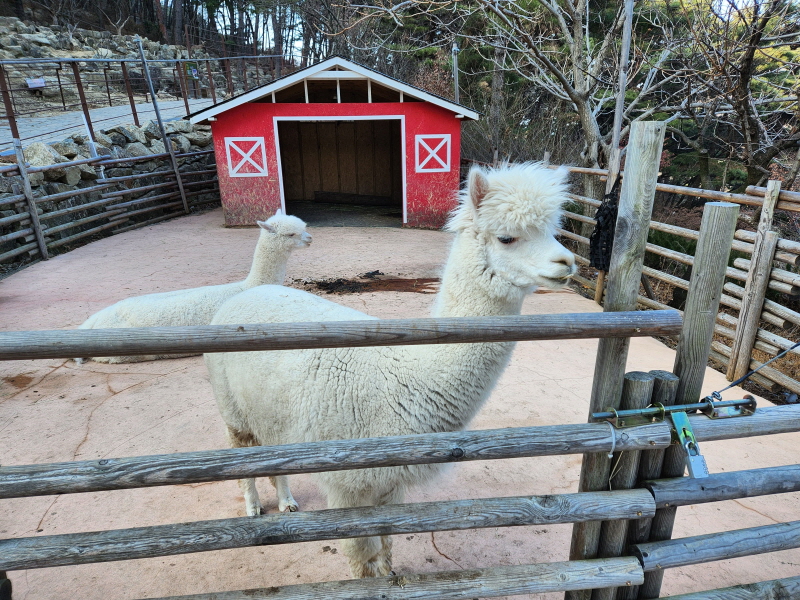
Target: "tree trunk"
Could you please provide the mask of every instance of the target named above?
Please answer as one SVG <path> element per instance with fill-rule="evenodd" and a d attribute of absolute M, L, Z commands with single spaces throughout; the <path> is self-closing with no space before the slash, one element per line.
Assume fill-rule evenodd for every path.
<path fill-rule="evenodd" d="M 23 21 L 25 18 L 24 4 L 23 0 L 14 0 L 14 5 L 15 15 L 19 20 Z"/>
<path fill-rule="evenodd" d="M 712 186 L 711 185 L 710 166 L 709 151 L 706 149 L 702 149 L 698 151 L 698 162 L 700 181 L 700 187 L 703 189 L 710 190 Z"/>
<path fill-rule="evenodd" d="M 161 5 L 161 0 L 153 0 L 153 5 L 160 33 L 162 38 L 160 41 L 163 43 L 167 43 L 168 39 L 162 4 Z"/>
<path fill-rule="evenodd" d="M 179 44 L 183 34 L 183 0 L 173 0 L 173 11 L 174 19 L 173 17 L 172 40 L 172 44 Z"/>
<path fill-rule="evenodd" d="M 276 5 L 271 14 L 274 46 L 274 52 L 278 57 L 277 71 L 276 76 L 280 78 L 282 69 L 283 55 L 283 49 L 282 28 L 277 15 L 279 9 Z"/>
<path fill-rule="evenodd" d="M 501 144 L 501 130 L 502 112 L 504 105 L 504 75 L 505 71 L 503 67 L 505 56 L 505 50 L 497 45 L 494 52 L 494 68 L 492 77 L 490 109 L 490 135 L 492 146 L 492 152 L 493 160 L 495 167 L 499 159 L 500 148 Z"/>

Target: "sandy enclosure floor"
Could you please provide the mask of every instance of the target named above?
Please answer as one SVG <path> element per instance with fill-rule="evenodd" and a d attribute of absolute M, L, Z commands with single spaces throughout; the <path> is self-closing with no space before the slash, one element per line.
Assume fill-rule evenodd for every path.
<path fill-rule="evenodd" d="M 94 459 L 221 448 L 227 445 L 201 357 L 125 365 L 77 364 L 61 360 L 0 362 L 0 457 L 3 465 Z M 0 282 L 0 322 L 5 330 L 74 328 L 96 310 L 127 296 L 239 280 L 248 270 L 257 234 L 254 229 L 223 229 L 221 211 L 211 211 L 102 240 L 24 270 Z M 229 590 L 349 578 L 349 571 L 335 541 L 271 547 L 259 547 L 123 562 L 12 572 L 16 599 L 126 599 Z M 235 481 L 214 483 L 1 501 L 0 536 L 7 537 L 45 535 L 243 516 L 243 500 Z M 474 429 L 577 423 L 586 421 L 597 341 L 593 340 L 518 343 L 509 368 L 470 428 Z M 393 229 L 315 228 L 312 248 L 295 253 L 289 266 L 289 278 L 353 277 L 376 269 L 395 277 L 435 277 L 446 257 L 450 236 L 443 232 Z M 395 536 L 395 571 L 407 573 L 567 560 L 571 525 L 556 525 Z M 457 464 L 437 483 L 409 493 L 409 501 L 575 492 L 581 457 L 568 456 Z M 680 508 L 674 536 L 681 537 L 800 519 L 800 493 Z M 800 549 L 668 571 L 663 593 L 674 594 L 800 574 Z M 712 472 L 798 463 L 799 435 L 786 434 L 746 440 L 702 444 Z M 427 316 L 433 294 L 378 292 L 327 297 L 383 318 Z M 524 305 L 525 314 L 599 311 L 593 302 L 569 292 L 533 294 Z M 672 369 L 675 352 L 650 338 L 633 340 L 627 370 Z M 304 511 L 324 508 L 324 500 L 309 476 L 293 476 L 293 493 Z M 259 481 L 265 509 L 276 511 L 276 500 L 269 482 Z M 725 387 L 723 375 L 707 370 L 706 392 Z M 529 597 L 561 599 L 561 593 Z"/>

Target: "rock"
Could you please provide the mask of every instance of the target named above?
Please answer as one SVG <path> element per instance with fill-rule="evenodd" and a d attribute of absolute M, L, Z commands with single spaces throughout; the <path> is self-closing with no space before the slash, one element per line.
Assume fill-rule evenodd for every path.
<path fill-rule="evenodd" d="M 98 177 L 98 173 L 93 166 L 86 164 L 76 166 L 80 169 L 80 175 L 81 179 L 86 180 L 96 180 Z"/>
<path fill-rule="evenodd" d="M 152 160 L 150 161 L 140 162 L 136 163 L 135 168 L 136 171 L 142 173 L 148 173 L 153 171 L 161 167 L 167 167 L 167 164 L 157 162 L 157 161 Z"/>
<path fill-rule="evenodd" d="M 81 145 L 86 144 L 89 138 L 85 135 L 79 134 L 74 134 L 71 136 L 72 142 L 73 140 L 75 144 Z"/>
<path fill-rule="evenodd" d="M 14 176 L 10 176 L 0 177 L 0 193 L 9 193 L 13 194 L 15 185 L 19 186 L 20 191 L 23 185 L 22 177 L 19 175 Z"/>
<path fill-rule="evenodd" d="M 123 157 L 132 158 L 146 156 L 150 155 L 151 153 L 144 144 L 138 142 L 134 142 L 129 144 L 120 152 L 120 156 Z"/>
<path fill-rule="evenodd" d="M 70 191 L 74 190 L 74 186 L 66 183 L 58 182 L 53 182 L 45 185 L 45 189 L 48 195 L 52 195 Z"/>
<path fill-rule="evenodd" d="M 111 141 L 113 145 L 124 147 L 128 142 L 125 136 L 120 133 L 116 131 L 106 132 Z"/>
<path fill-rule="evenodd" d="M 69 186 L 75 186 L 81 179 L 81 169 L 77 166 L 71 166 L 64 169 L 65 174 L 60 180 L 65 183 Z"/>
<path fill-rule="evenodd" d="M 19 37 L 31 43 L 48 46 L 52 46 L 54 41 L 44 35 L 36 34 L 31 34 L 25 33 L 19 35 Z"/>
<path fill-rule="evenodd" d="M 95 142 L 109 148 L 114 144 L 113 140 L 109 136 L 104 133 L 100 131 L 95 131 Z"/>
<path fill-rule="evenodd" d="M 145 135 L 150 139 L 161 139 L 161 135 L 160 130 L 156 121 L 150 120 L 142 129 Z"/>
<path fill-rule="evenodd" d="M 125 124 L 116 126 L 108 130 L 106 130 L 107 134 L 111 136 L 113 141 L 114 137 L 113 134 L 116 133 L 121 135 L 125 138 L 127 142 L 138 142 L 143 144 L 147 142 L 147 138 L 140 128 L 130 124 Z"/>
<path fill-rule="evenodd" d="M 172 141 L 177 147 L 177 151 L 181 153 L 185 153 L 190 152 L 191 148 L 191 143 L 187 137 L 180 134 L 176 134 L 170 137 Z"/>
<path fill-rule="evenodd" d="M 45 87 L 41 89 L 42 95 L 47 98 L 60 98 L 61 94 L 57 82 L 53 81 L 53 82 L 48 81 Z"/>
<path fill-rule="evenodd" d="M 113 177 L 122 177 L 129 176 L 133 174 L 133 168 L 111 168 L 105 171 L 105 175 L 110 178 Z"/>
<path fill-rule="evenodd" d="M 67 159 L 59 154 L 49 146 L 40 142 L 34 142 L 24 149 L 24 156 L 26 161 L 32 166 L 46 166 L 56 164 L 62 162 L 67 162 Z M 43 172 L 43 177 L 50 181 L 58 181 L 66 175 L 66 170 L 58 167 L 53 169 L 49 169 Z"/>
<path fill-rule="evenodd" d="M 195 131 L 202 131 L 211 132 L 212 128 L 211 125 L 201 124 L 195 124 L 194 127 Z"/>
<path fill-rule="evenodd" d="M 208 145 L 212 142 L 212 136 L 210 132 L 198 131 L 190 132 L 184 135 L 190 142 L 192 144 L 196 146 L 204 147 Z"/>
<path fill-rule="evenodd" d="M 6 48 L 7 47 L 16 45 L 16 42 L 13 37 L 6 35 L 2 36 L 0 36 L 0 47 Z"/>
<path fill-rule="evenodd" d="M 152 153 L 157 154 L 165 153 L 167 152 L 166 148 L 164 144 L 161 140 L 157 139 L 150 140 L 150 148 Z"/>
<path fill-rule="evenodd" d="M 53 150 L 59 154 L 69 159 L 74 159 L 79 153 L 78 145 L 73 141 L 68 139 L 60 142 L 55 142 L 50 144 Z"/>
<path fill-rule="evenodd" d="M 188 121 L 181 119 L 180 120 L 172 121 L 165 123 L 165 129 L 168 134 L 177 133 L 188 133 L 193 131 L 193 125 Z"/>

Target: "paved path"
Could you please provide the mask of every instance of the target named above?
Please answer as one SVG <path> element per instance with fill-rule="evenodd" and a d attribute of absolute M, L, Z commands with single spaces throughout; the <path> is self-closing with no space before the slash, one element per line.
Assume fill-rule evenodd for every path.
<path fill-rule="evenodd" d="M 59 141 L 76 133 L 85 133 L 82 110 L 40 117 L 22 117 L 17 119 L 19 133 L 24 145 L 34 142 L 48 142 Z M 130 105 L 120 105 L 89 110 L 94 129 L 105 129 L 119 123 L 133 123 Z M 182 99 L 177 101 L 159 101 L 159 107 L 163 119 L 167 120 L 180 118 L 186 115 L 185 105 Z M 0 120 L 0 151 L 12 148 L 12 133 L 5 120 Z M 140 103 L 136 105 L 140 123 L 144 125 L 148 120 L 155 118 L 153 103 Z M 212 101 L 208 99 L 189 99 L 190 111 L 195 111 L 211 105 Z"/>

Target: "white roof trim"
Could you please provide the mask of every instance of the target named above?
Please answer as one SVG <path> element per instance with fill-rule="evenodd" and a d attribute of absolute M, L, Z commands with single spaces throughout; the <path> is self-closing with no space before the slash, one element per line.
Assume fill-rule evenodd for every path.
<path fill-rule="evenodd" d="M 313 74 L 305 78 L 309 80 L 366 80 L 367 77 L 358 73 L 347 71 L 325 71 Z"/>
<path fill-rule="evenodd" d="M 435 96 L 422 90 L 395 80 L 349 61 L 340 57 L 333 57 L 329 59 L 274 82 L 257 88 L 230 100 L 205 109 L 192 116 L 189 120 L 193 123 L 198 123 L 239 106 L 268 96 L 273 93 L 291 86 L 305 79 L 313 79 L 314 75 L 327 71 L 334 67 L 342 67 L 345 71 L 333 71 L 333 73 L 341 73 L 347 79 L 347 71 L 353 72 L 393 90 L 407 94 L 415 98 L 426 101 L 471 119 L 478 120 L 479 114 L 462 106 Z M 326 78 L 331 76 L 322 75 Z"/>

